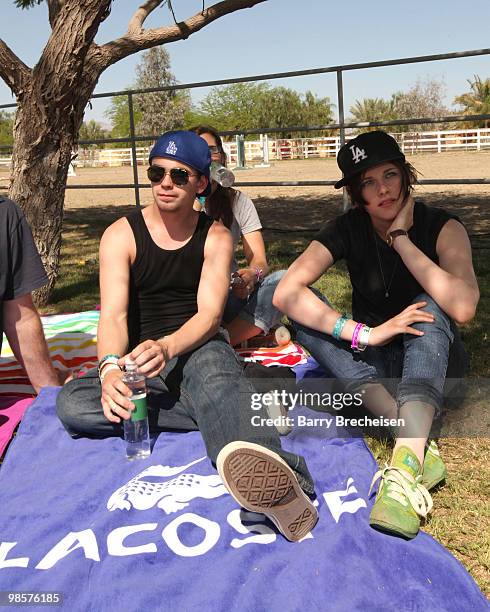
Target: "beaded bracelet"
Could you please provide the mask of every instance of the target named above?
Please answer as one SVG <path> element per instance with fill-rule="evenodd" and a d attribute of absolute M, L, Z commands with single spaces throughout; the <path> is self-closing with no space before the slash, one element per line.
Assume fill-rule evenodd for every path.
<path fill-rule="evenodd" d="M 358 351 L 364 351 L 367 346 L 368 346 L 369 342 L 369 337 L 372 330 L 373 329 L 366 325 L 364 325 L 361 330 L 358 336 Z"/>
<path fill-rule="evenodd" d="M 364 325 L 363 323 L 357 323 L 354 329 L 351 342 L 351 347 L 355 352 L 359 351 L 359 346 L 358 341 L 360 332 Z"/>
<path fill-rule="evenodd" d="M 344 313 L 337 319 L 332 332 L 332 337 L 337 340 L 341 340 L 341 333 L 345 324 L 346 323 L 348 319 L 345 313 Z"/>

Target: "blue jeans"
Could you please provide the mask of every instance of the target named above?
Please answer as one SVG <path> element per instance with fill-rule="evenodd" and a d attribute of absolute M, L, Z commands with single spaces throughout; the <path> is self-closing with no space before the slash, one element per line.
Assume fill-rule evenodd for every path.
<path fill-rule="evenodd" d="M 223 317 L 224 323 L 230 323 L 234 318 L 238 317 L 247 321 L 259 328 L 266 334 L 271 328 L 279 323 L 282 317 L 282 313 L 272 304 L 272 300 L 274 292 L 279 282 L 286 271 L 280 270 L 270 274 L 259 284 L 255 288 L 247 300 L 238 298 L 230 291 Z"/>
<path fill-rule="evenodd" d="M 383 379 L 401 379 L 394 394 L 399 407 L 410 401 L 418 401 L 433 405 L 437 415 L 441 412 L 444 396 L 445 377 L 460 378 L 465 375 L 468 367 L 467 355 L 455 324 L 428 294 L 422 292 L 411 303 L 426 301 L 427 305 L 423 310 L 432 313 L 435 318 L 434 323 L 414 323 L 412 327 L 424 332 L 424 336 L 416 336 L 409 334 L 400 335 L 388 344 L 380 347 L 369 346 L 361 353 L 351 352 L 349 341 L 337 341 L 331 336 L 293 322 L 297 335 L 297 340 L 304 345 L 329 376 L 342 379 L 348 391 L 355 391 L 361 388 L 367 383 Z M 314 291 L 326 304 L 330 302 L 318 292 Z"/>
<path fill-rule="evenodd" d="M 251 395 L 256 392 L 250 381 L 246 379 L 234 351 L 219 333 L 199 348 L 171 360 L 159 375 L 147 380 L 150 431 L 154 433 L 169 430 L 200 430 L 209 457 L 214 464 L 219 451 L 228 443 L 234 441 L 254 442 L 272 450 L 281 456 L 295 472 L 301 486 L 309 495 L 314 492 L 313 482 L 303 457 L 282 450 L 279 435 L 274 426 L 252 426 L 251 417 L 257 415 L 267 418 L 264 406 L 258 411 L 251 410 Z M 122 425 L 106 420 L 101 405 L 101 388 L 96 368 L 92 369 L 82 377 L 71 381 L 62 388 L 57 399 L 57 413 L 65 428 L 72 437 L 88 436 L 101 438 L 122 435 Z"/>

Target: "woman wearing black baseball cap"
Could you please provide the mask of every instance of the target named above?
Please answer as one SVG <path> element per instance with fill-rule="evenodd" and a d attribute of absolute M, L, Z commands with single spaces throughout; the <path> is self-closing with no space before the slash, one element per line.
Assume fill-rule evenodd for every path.
<path fill-rule="evenodd" d="M 382 419 L 398 419 L 399 428 L 390 466 L 378 472 L 372 482 L 380 479 L 376 500 L 370 515 L 370 523 L 374 528 L 407 538 L 416 537 L 421 520 L 433 506 L 428 490 L 445 479 L 446 470 L 434 442 L 427 443 L 433 420 L 440 413 L 446 377 L 463 377 L 468 364 L 456 325 L 469 321 L 474 315 L 479 298 L 479 291 L 472 264 L 471 249 L 467 233 L 457 217 L 413 200 L 412 194 L 417 172 L 407 161 L 394 138 L 380 130 L 358 135 L 341 148 L 337 160 L 344 177 L 334 187 L 346 187 L 353 206 L 348 212 L 325 224 L 305 251 L 292 265 L 276 290 L 273 303 L 295 321 L 298 339 L 331 376 L 344 379 L 346 390 L 362 390 L 365 406 Z M 322 296 L 308 288 L 336 262 L 342 259 L 346 261 L 352 287 L 352 316 L 340 313 Z M 379 379 L 401 379 L 392 395 L 379 383 Z"/>

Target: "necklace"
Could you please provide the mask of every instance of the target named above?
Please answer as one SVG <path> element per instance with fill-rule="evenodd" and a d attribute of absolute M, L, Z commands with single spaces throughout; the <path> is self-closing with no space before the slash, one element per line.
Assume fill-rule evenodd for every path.
<path fill-rule="evenodd" d="M 386 283 L 384 274 L 381 262 L 381 259 L 377 243 L 376 234 L 373 226 L 373 235 L 377 256 L 380 271 L 383 284 L 385 291 L 385 298 L 389 298 L 390 294 L 389 291 L 391 287 L 394 277 L 398 265 L 399 257 L 398 252 L 397 255 L 390 279 L 388 285 Z"/>

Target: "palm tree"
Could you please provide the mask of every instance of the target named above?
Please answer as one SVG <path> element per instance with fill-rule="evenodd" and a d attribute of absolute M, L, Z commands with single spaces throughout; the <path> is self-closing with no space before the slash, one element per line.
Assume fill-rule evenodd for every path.
<path fill-rule="evenodd" d="M 480 114 L 490 114 L 490 78 L 483 80 L 477 75 L 474 75 L 474 81 L 468 80 L 471 91 L 456 97 L 454 102 L 464 107 L 463 113 L 475 115 Z M 471 127 L 482 127 L 486 128 L 490 127 L 490 120 L 473 121 Z"/>
<path fill-rule="evenodd" d="M 393 118 L 393 103 L 380 98 L 365 98 L 361 100 L 357 100 L 350 108 L 349 111 L 352 116 L 352 120 L 359 122 L 387 121 Z M 362 131 L 371 131 L 378 130 L 378 127 L 371 127 L 367 128 L 362 128 Z"/>

